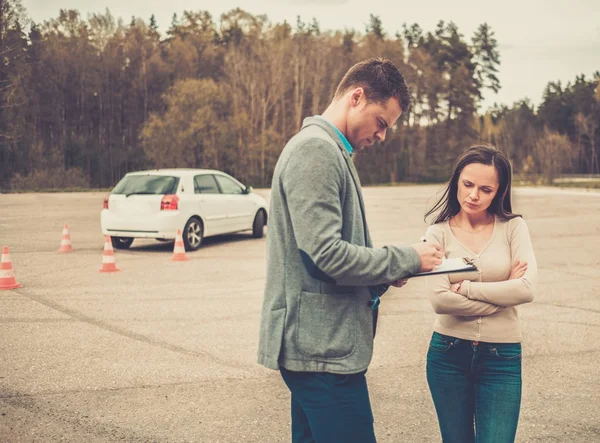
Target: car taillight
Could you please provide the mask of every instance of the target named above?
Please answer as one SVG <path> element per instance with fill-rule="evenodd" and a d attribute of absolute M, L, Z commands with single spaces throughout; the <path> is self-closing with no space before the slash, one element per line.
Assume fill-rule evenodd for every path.
<path fill-rule="evenodd" d="M 161 211 L 164 210 L 178 210 L 178 205 L 179 197 L 176 195 L 166 195 L 162 198 L 161 203 Z"/>
<path fill-rule="evenodd" d="M 109 207 L 109 197 L 111 196 L 107 196 L 104 198 L 103 207 L 104 209 L 108 209 Z"/>

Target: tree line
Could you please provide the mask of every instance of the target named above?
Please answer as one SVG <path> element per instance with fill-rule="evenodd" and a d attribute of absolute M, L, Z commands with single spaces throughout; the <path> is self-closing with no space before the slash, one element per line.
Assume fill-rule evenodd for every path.
<path fill-rule="evenodd" d="M 76 10 L 61 10 L 58 17 L 39 24 L 31 23 L 18 0 L 0 0 L 0 189 L 18 189 L 112 187 L 126 172 L 143 168 L 192 167 L 221 169 L 254 186 L 268 186 L 278 156 L 289 137 L 299 130 L 305 117 L 323 112 L 344 72 L 357 61 L 376 56 L 390 58 L 405 76 L 413 94 L 413 106 L 388 133 L 385 142 L 357 154 L 356 161 L 363 184 L 440 181 L 446 179 L 458 154 L 475 141 L 488 141 L 509 154 L 517 174 L 544 177 L 548 182 L 561 173 L 599 173 L 600 111 L 600 71 L 587 78 L 582 74 L 567 84 L 550 82 L 538 107 L 527 100 L 478 112 L 485 91 L 498 91 L 501 86 L 497 76 L 501 59 L 492 27 L 484 23 L 467 39 L 453 22 L 440 21 L 433 31 L 425 31 L 417 24 L 403 24 L 402 30 L 392 35 L 385 30 L 379 17 L 371 14 L 365 30 L 321 31 L 318 20 L 272 23 L 265 17 L 234 8 L 216 20 L 206 11 L 186 11 L 174 16 L 166 35 L 161 35 L 153 15 L 147 21 L 134 17 L 127 25 L 108 11 L 83 18 Z"/>

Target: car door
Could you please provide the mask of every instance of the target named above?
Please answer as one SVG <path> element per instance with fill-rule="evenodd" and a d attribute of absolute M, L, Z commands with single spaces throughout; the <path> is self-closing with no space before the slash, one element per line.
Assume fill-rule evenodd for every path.
<path fill-rule="evenodd" d="M 197 201 L 200 208 L 200 212 L 204 219 L 205 223 L 204 228 L 206 236 L 220 234 L 230 231 L 228 224 L 227 213 L 227 204 L 226 197 L 221 193 L 213 174 L 201 174 L 194 177 L 194 190 Z"/>
<path fill-rule="evenodd" d="M 215 177 L 219 185 L 220 190 L 227 199 L 228 203 L 227 207 L 228 225 L 231 232 L 243 230 L 251 229 L 253 220 L 257 209 L 256 203 L 252 200 L 248 194 L 244 193 L 244 188 L 236 181 L 226 175 L 216 174 Z"/>

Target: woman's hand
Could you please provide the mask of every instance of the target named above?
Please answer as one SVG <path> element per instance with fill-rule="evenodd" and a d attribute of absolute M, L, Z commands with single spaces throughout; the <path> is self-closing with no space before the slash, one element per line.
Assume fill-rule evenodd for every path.
<path fill-rule="evenodd" d="M 460 289 L 463 282 L 464 281 L 461 281 L 450 285 L 450 291 L 453 292 L 460 294 Z"/>
<path fill-rule="evenodd" d="M 527 262 L 520 262 L 518 259 L 513 266 L 510 273 L 508 280 L 522 278 L 525 273 L 527 270 Z"/>

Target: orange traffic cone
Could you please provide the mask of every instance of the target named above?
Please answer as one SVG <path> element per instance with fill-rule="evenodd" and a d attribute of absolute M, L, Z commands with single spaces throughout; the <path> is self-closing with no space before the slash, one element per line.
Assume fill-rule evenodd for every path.
<path fill-rule="evenodd" d="M 8 290 L 18 288 L 22 286 L 16 282 L 13 272 L 12 264 L 9 251 L 9 248 L 5 246 L 3 249 L 2 254 L 0 265 L 0 290 Z"/>
<path fill-rule="evenodd" d="M 103 254 L 102 267 L 98 270 L 101 272 L 116 272 L 121 271 L 116 266 L 112 244 L 110 236 L 106 236 Z"/>
<path fill-rule="evenodd" d="M 179 228 L 176 233 L 176 237 L 172 259 L 172 261 L 185 261 L 189 260 L 186 254 L 182 236 L 182 232 Z"/>
<path fill-rule="evenodd" d="M 70 235 L 68 224 L 64 224 L 64 228 L 63 229 L 61 243 L 58 252 L 72 252 L 73 250 Z"/>

